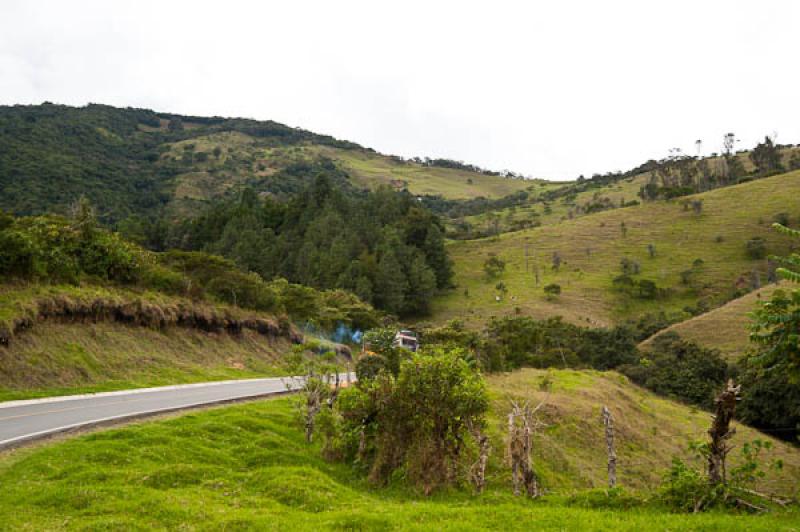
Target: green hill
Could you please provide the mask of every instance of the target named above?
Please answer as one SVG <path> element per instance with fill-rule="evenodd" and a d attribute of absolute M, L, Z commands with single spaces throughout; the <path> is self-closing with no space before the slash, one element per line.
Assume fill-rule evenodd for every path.
<path fill-rule="evenodd" d="M 96 105 L 79 108 L 49 104 L 34 106 L 0 106 L 0 208 L 19 215 L 65 212 L 78 197 L 85 194 L 100 210 L 102 220 L 113 224 L 134 215 L 148 216 L 165 211 L 174 215 L 196 214 L 196 207 L 249 186 L 261 193 L 283 196 L 301 191 L 320 171 L 339 178 L 342 186 L 373 188 L 381 184 L 416 194 L 431 194 L 453 199 L 477 197 L 497 198 L 529 187 L 532 183 L 485 172 L 452 161 L 416 163 L 385 156 L 353 143 L 272 122 L 233 118 L 180 116 L 147 110 Z"/>
<path fill-rule="evenodd" d="M 687 306 L 694 312 L 722 304 L 749 287 L 756 270 L 764 283 L 768 276 L 768 260 L 748 255 L 747 242 L 755 238 L 763 238 L 764 248 L 751 250 L 754 256 L 783 255 L 789 250 L 791 240 L 770 230 L 771 223 L 782 213 L 788 215 L 791 223 L 797 223 L 798 217 L 796 198 L 800 192 L 800 172 L 796 171 L 669 201 L 655 201 L 635 206 L 604 211 L 554 224 L 478 240 L 453 242 L 447 247 L 455 264 L 455 282 L 458 288 L 434 301 L 434 322 L 460 318 L 476 326 L 493 315 L 523 314 L 539 318 L 560 315 L 575 323 L 607 325 L 650 312 L 681 313 Z M 505 272 L 496 279 L 487 280 L 482 266 L 492 254 L 506 262 Z M 627 258 L 631 281 L 636 284 L 615 285 L 613 280 L 622 274 L 622 260 Z M 548 299 L 542 289 L 548 284 L 559 284 L 562 295 Z M 642 295 L 635 288 L 641 280 L 651 281 L 651 293 Z M 702 201 L 701 211 L 696 214 L 687 202 Z M 501 280 L 508 292 L 504 294 L 495 288 Z M 561 260 L 558 269 L 554 268 L 554 254 Z M 535 273 L 537 266 L 541 275 L 537 286 Z M 653 246 L 654 256 L 650 256 L 649 245 Z"/>
<path fill-rule="evenodd" d="M 640 189 L 649 182 L 652 175 L 651 171 L 639 171 L 635 170 L 618 175 L 599 176 L 589 180 L 560 184 L 554 182 L 543 188 L 533 188 L 525 201 L 518 205 L 492 210 L 450 221 L 451 233 L 467 237 L 470 233 L 489 235 L 499 232 L 514 231 L 539 225 L 551 225 L 641 201 Z M 792 158 L 800 152 L 800 148 L 792 146 L 778 148 L 781 162 L 785 168 L 793 168 Z M 750 151 L 742 151 L 735 156 L 746 174 L 752 174 L 756 170 L 750 158 Z M 701 160 L 711 169 L 718 168 L 722 163 L 722 157 L 712 156 Z M 471 229 L 465 233 L 461 227 L 465 224 Z"/>
<path fill-rule="evenodd" d="M 184 527 L 204 529 L 364 529 L 465 530 L 490 529 L 651 530 L 706 529 L 791 530 L 797 522 L 796 511 L 786 510 L 758 516 L 743 514 L 674 514 L 653 505 L 638 506 L 631 498 L 610 499 L 601 492 L 585 495 L 575 489 L 603 485 L 605 452 L 599 408 L 606 403 L 613 411 L 617 424 L 620 483 L 630 492 L 639 493 L 669 465 L 673 453 L 686 458 L 685 442 L 704 437 L 707 415 L 653 396 L 633 386 L 615 373 L 551 371 L 552 393 L 537 391 L 546 373 L 528 370 L 491 379 L 493 451 L 489 466 L 488 487 L 481 496 L 457 490 L 423 498 L 405 488 L 399 478 L 387 488 L 371 486 L 350 465 L 322 460 L 318 443 L 306 445 L 295 409 L 288 398 L 223 408 L 110 430 L 0 456 L 0 514 L 6 527 L 19 530 L 66 529 L 178 529 Z M 547 494 L 540 501 L 512 497 L 502 441 L 508 397 L 549 398 L 542 418 L 547 425 L 534 437 L 534 460 Z M 785 466 L 778 476 L 770 476 L 758 487 L 773 493 L 795 492 L 800 478 L 800 454 L 797 449 L 776 441 L 770 456 L 783 458 Z M 764 436 L 739 425 L 734 444 Z"/>
<path fill-rule="evenodd" d="M 786 288 L 786 282 L 774 285 L 770 285 L 742 296 L 708 312 L 667 327 L 639 344 L 640 349 L 647 350 L 655 339 L 662 334 L 671 331 L 704 347 L 718 349 L 729 362 L 734 362 L 753 347 L 749 340 L 749 331 L 748 326 L 751 321 L 748 316 L 756 307 L 758 301 L 768 300 L 775 289 L 780 288 Z"/>

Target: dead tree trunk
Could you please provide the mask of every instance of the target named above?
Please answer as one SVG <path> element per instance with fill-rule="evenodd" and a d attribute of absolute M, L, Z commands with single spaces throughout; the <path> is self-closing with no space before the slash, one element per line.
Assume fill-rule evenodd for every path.
<path fill-rule="evenodd" d="M 321 408 L 321 390 L 317 388 L 307 389 L 305 425 L 306 435 L 306 440 L 309 444 L 312 442 L 315 425 L 315 419 Z"/>
<path fill-rule="evenodd" d="M 468 428 L 474 439 L 478 448 L 478 458 L 474 464 L 470 467 L 470 478 L 475 487 L 477 492 L 481 493 L 485 487 L 486 482 L 485 477 L 485 473 L 491 448 L 489 437 L 483 433 L 481 429 L 470 423 Z"/>
<path fill-rule="evenodd" d="M 609 488 L 615 488 L 617 483 L 616 472 L 616 455 L 614 447 L 614 438 L 613 421 L 611 413 L 607 407 L 603 405 L 602 409 L 603 421 L 605 428 L 605 435 L 608 458 L 608 480 Z"/>
<path fill-rule="evenodd" d="M 718 395 L 715 401 L 715 414 L 713 418 L 712 425 L 708 432 L 710 438 L 708 460 L 708 481 L 713 484 L 726 483 L 726 472 L 725 463 L 726 457 L 731 448 L 727 442 L 735 433 L 735 429 L 730 428 L 730 422 L 735 411 L 736 402 L 739 398 L 740 386 L 734 386 L 734 381 L 730 378 L 724 391 Z"/>
<path fill-rule="evenodd" d="M 527 403 L 522 406 L 512 402 L 512 410 L 508 415 L 509 433 L 509 443 L 508 452 L 511 463 L 513 488 L 515 495 L 519 496 L 523 485 L 528 496 L 536 498 L 539 494 L 537 478 L 533 470 L 531 457 L 533 426 L 533 413 Z"/>

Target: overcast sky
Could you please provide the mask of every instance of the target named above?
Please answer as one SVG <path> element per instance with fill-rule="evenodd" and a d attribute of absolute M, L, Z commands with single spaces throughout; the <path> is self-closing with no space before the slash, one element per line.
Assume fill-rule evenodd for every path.
<path fill-rule="evenodd" d="M 663 157 L 672 146 L 694 154 L 694 140 L 703 139 L 703 152 L 719 151 L 723 133 L 735 131 L 744 148 L 777 131 L 779 143 L 800 143 L 800 41 L 798 37 L 800 1 L 519 1 L 281 1 L 73 1 L 3 0 L 0 4 L 0 104 L 53 102 L 77 105 L 94 102 L 189 114 L 239 116 L 274 120 L 357 142 L 386 153 L 454 158 L 494 169 L 511 169 L 531 176 L 556 179 L 629 168 L 649 158 Z"/>

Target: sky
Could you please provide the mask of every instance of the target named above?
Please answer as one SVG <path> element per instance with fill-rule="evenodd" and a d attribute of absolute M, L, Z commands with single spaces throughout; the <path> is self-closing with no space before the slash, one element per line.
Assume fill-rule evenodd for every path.
<path fill-rule="evenodd" d="M 388 154 L 450 158 L 497 170 L 508 169 L 533 177 L 560 179 L 628 169 L 652 158 L 664 158 L 672 147 L 696 155 L 695 140 L 702 139 L 701 153 L 720 151 L 723 134 L 734 131 L 745 149 L 770 134 L 780 143 L 800 143 L 800 45 L 796 30 L 800 8 L 797 0 L 541 1 L 281 1 L 86 1 L 2 0 L 0 7 L 0 105 L 50 102 L 82 106 L 90 102 L 194 115 L 238 116 L 273 120 L 350 140 Z"/>

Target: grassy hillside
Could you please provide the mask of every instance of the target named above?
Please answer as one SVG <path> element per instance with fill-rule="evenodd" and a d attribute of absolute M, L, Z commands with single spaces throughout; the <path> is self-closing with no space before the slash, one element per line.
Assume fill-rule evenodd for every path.
<path fill-rule="evenodd" d="M 433 194 L 457 200 L 479 196 L 497 198 L 528 187 L 530 182 L 476 172 L 409 163 L 364 149 L 356 144 L 273 122 L 233 118 L 180 116 L 147 110 L 94 105 L 79 108 L 48 104 L 36 106 L 0 106 L 0 208 L 19 215 L 64 212 L 83 194 L 99 207 L 102 219 L 112 225 L 132 216 L 151 216 L 165 209 L 174 215 L 186 215 L 209 200 L 250 186 L 263 193 L 285 195 L 300 191 L 320 172 L 319 159 L 339 167 L 344 180 L 358 188 L 374 188 L 381 184 L 408 189 L 415 194 Z"/>
<path fill-rule="evenodd" d="M 674 455 L 701 467 L 701 463 L 693 458 L 687 448 L 691 441 L 706 440 L 709 423 L 708 413 L 658 396 L 631 383 L 626 377 L 614 372 L 524 369 L 510 374 L 489 376 L 492 395 L 492 423 L 496 445 L 500 445 L 506 422 L 503 414 L 509 410 L 509 399 L 528 400 L 534 406 L 544 400 L 541 419 L 547 426 L 537 436 L 534 446 L 534 455 L 538 473 L 549 488 L 557 491 L 604 486 L 607 480 L 604 432 L 600 410 L 604 404 L 610 409 L 614 418 L 619 481 L 622 486 L 642 490 L 657 484 L 664 469 L 669 466 Z M 796 495 L 800 479 L 800 450 L 790 445 L 774 440 L 773 457 L 784 459 L 785 470 L 766 481 L 763 490 Z M 737 449 L 745 442 L 767 437 L 753 429 L 736 423 L 737 433 L 733 441 Z M 733 450 L 730 457 L 732 465 L 739 461 L 739 450 Z M 551 383 L 549 391 L 541 389 L 545 379 Z M 499 469 L 503 466 L 495 461 L 495 466 Z M 506 480 L 504 471 L 499 478 Z"/>
<path fill-rule="evenodd" d="M 752 346 L 749 340 L 749 331 L 748 326 L 750 322 L 748 316 L 756 307 L 758 301 L 770 299 L 772 292 L 781 285 L 770 285 L 754 291 L 709 312 L 675 324 L 661 331 L 639 344 L 640 348 L 646 350 L 658 336 L 668 331 L 676 332 L 683 338 L 694 342 L 705 347 L 720 350 L 722 356 L 733 363 L 742 356 Z"/>
<path fill-rule="evenodd" d="M 491 316 L 518 313 L 539 318 L 560 315 L 575 323 L 607 324 L 655 311 L 678 312 L 701 301 L 712 307 L 729 299 L 736 289 L 748 286 L 754 270 L 758 270 L 765 281 L 766 259 L 750 259 L 745 249 L 747 241 L 755 236 L 765 239 L 768 253 L 781 255 L 788 251 L 789 239 L 772 231 L 770 225 L 778 213 L 788 213 L 793 225 L 799 218 L 796 199 L 800 193 L 800 170 L 790 173 L 719 189 L 685 198 L 689 200 L 703 200 L 702 212 L 698 215 L 678 201 L 660 201 L 602 212 L 553 225 L 501 235 L 497 238 L 452 242 L 448 248 L 455 263 L 457 289 L 434 302 L 434 320 L 439 322 L 456 317 L 476 325 Z M 625 258 L 639 263 L 640 273 L 633 278 L 651 280 L 660 288 L 669 290 L 670 294 L 651 301 L 625 295 L 613 289 L 612 280 L 621 273 L 621 260 Z M 497 280 L 487 281 L 483 269 L 484 262 L 493 254 L 506 262 L 505 272 Z M 561 285 L 562 294 L 550 301 L 544 296 L 543 287 L 552 283 Z M 496 301 L 498 280 L 504 282 L 508 291 L 501 301 Z M 681 272 L 693 269 L 688 285 L 682 282 Z M 559 270 L 552 269 L 554 252 L 561 257 Z M 541 281 L 536 285 L 534 272 L 538 264 Z M 655 257 L 649 257 L 648 244 L 655 246 Z M 529 253 L 528 273 L 525 264 L 525 247 Z"/>
<path fill-rule="evenodd" d="M 344 150 L 328 147 L 321 147 L 318 152 L 336 161 L 351 177 L 352 182 L 357 186 L 372 189 L 382 185 L 389 186 L 400 190 L 405 189 L 416 195 L 439 195 L 448 199 L 469 199 L 478 197 L 497 198 L 530 188 L 533 184 L 538 185 L 543 181 L 535 180 L 513 179 L 465 170 L 427 166 L 412 162 L 405 162 L 373 152 L 361 150 Z"/>
<path fill-rule="evenodd" d="M 426 498 L 402 488 L 400 480 L 389 488 L 372 488 L 350 466 L 321 460 L 318 444 L 307 446 L 288 399 L 283 399 L 217 409 L 87 435 L 68 441 L 0 456 L 0 516 L 5 527 L 18 530 L 67 529 L 277 529 L 462 530 L 469 529 L 636 530 L 714 529 L 791 530 L 798 520 L 794 510 L 760 516 L 710 514 L 676 515 L 654 507 L 593 509 L 581 506 L 588 499 L 568 497 L 572 490 L 559 483 L 566 470 L 581 469 L 575 483 L 585 486 L 602 484 L 599 405 L 607 401 L 619 419 L 621 482 L 631 487 L 636 477 L 655 477 L 657 469 L 668 463 L 670 452 L 679 451 L 686 431 L 701 436 L 707 416 L 649 396 L 613 375 L 554 372 L 554 389 L 545 419 L 552 425 L 535 441 L 537 465 L 551 494 L 536 502 L 512 496 L 505 472 L 500 471 L 503 445 L 495 440 L 488 490 L 481 496 L 455 491 Z M 524 372 L 492 380 L 496 408 L 505 409 L 504 394 L 530 394 L 543 374 Z M 797 488 L 798 451 L 779 444 L 776 452 L 788 462 L 783 478 Z M 634 477 L 626 461 L 634 452 L 645 457 L 651 468 Z M 492 419 L 497 437 L 503 421 L 500 411 Z M 650 448 L 642 448 L 644 440 L 653 442 Z"/>
<path fill-rule="evenodd" d="M 593 205 L 598 209 L 616 208 L 626 203 L 642 200 L 639 196 L 640 188 L 650 180 L 650 172 L 642 172 L 604 185 L 594 186 L 565 195 L 555 200 L 548 201 L 542 196 L 542 192 L 560 189 L 564 191 L 576 188 L 576 183 L 559 184 L 553 183 L 545 188 L 534 188 L 525 205 L 486 212 L 478 215 L 464 217 L 463 221 L 471 225 L 477 233 L 482 231 L 489 233 L 495 230 L 502 232 L 510 231 L 526 223 L 532 225 L 552 225 L 577 217 L 586 215 Z M 785 147 L 780 149 L 781 161 L 785 168 L 790 168 L 789 161 L 800 149 L 796 147 Z M 749 157 L 750 151 L 743 151 L 736 155 L 746 172 L 752 172 L 756 169 Z M 710 168 L 715 169 L 720 163 L 720 157 L 708 157 L 706 160 Z"/>

